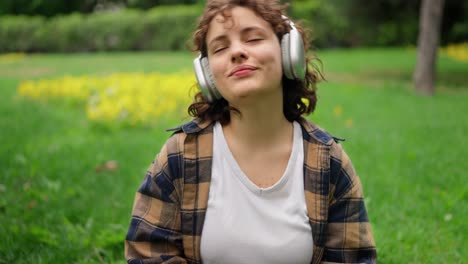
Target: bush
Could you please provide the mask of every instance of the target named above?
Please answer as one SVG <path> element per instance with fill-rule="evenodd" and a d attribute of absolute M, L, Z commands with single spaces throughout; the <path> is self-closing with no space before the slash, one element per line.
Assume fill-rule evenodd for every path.
<path fill-rule="evenodd" d="M 87 15 L 77 13 L 49 18 L 21 16 L 0 16 L 0 52 L 68 52 L 101 51 L 148 50 L 180 50 L 186 48 L 187 41 L 190 37 L 197 19 L 201 12 L 201 6 L 156 7 L 147 11 L 124 9 L 117 11 L 99 12 Z"/>
<path fill-rule="evenodd" d="M 38 42 L 38 51 L 52 51 L 56 52 L 75 51 L 81 51 L 86 50 L 87 45 L 84 45 L 88 35 L 84 33 L 86 26 L 84 17 L 81 14 L 75 13 L 74 14 L 54 17 L 48 20 L 45 26 L 40 33 L 40 39 Z"/>
<path fill-rule="evenodd" d="M 146 50 L 183 50 L 187 48 L 187 42 L 190 38 L 203 7 L 198 5 L 160 6 L 148 10 L 126 9 L 103 11 L 86 15 L 78 13 L 47 18 L 36 16 L 0 16 L 0 52 L 66 52 L 101 51 Z M 413 1 L 395 0 L 387 0 L 380 2 L 366 2 L 366 0 L 295 0 L 290 7 L 289 14 L 292 18 L 302 20 L 302 25 L 311 31 L 313 46 L 322 47 L 392 46 L 400 46 L 415 45 L 418 33 L 418 3 Z M 441 44 L 466 41 L 468 34 L 468 25 L 465 20 L 457 19 L 467 13 L 468 7 L 462 8 L 453 0 L 446 0 L 451 12 L 460 9 L 454 18 L 446 15 L 442 29 Z"/>
<path fill-rule="evenodd" d="M 346 23 L 343 16 L 339 15 L 340 11 L 336 6 L 332 5 L 325 1 L 308 1 L 302 2 L 298 1 L 293 4 L 290 11 L 291 17 L 300 21 L 302 26 L 311 32 L 312 45 L 317 46 L 341 46 L 346 45 L 350 41 L 345 40 L 348 35 L 344 34 Z"/>
<path fill-rule="evenodd" d="M 354 4 L 357 4 L 358 0 L 348 1 L 344 2 L 339 0 L 316 0 L 312 1 L 295 1 L 291 7 L 291 17 L 303 19 L 303 25 L 312 30 L 312 37 L 314 40 L 314 45 L 322 47 L 351 46 L 383 46 L 406 45 L 415 44 L 418 30 L 418 17 L 411 15 L 412 9 L 406 8 L 402 14 L 394 12 L 387 17 L 372 13 L 379 10 L 356 8 Z"/>
<path fill-rule="evenodd" d="M 455 24 L 454 25 L 451 32 L 450 31 L 449 40 L 450 40 L 456 43 L 461 42 L 465 42 L 467 41 L 468 31 L 468 21 L 466 20 L 462 21 L 461 21 Z"/>
<path fill-rule="evenodd" d="M 40 17 L 12 16 L 0 16 L 0 52 L 24 52 L 34 50 L 37 44 L 38 33 L 45 23 L 44 18 Z"/>
<path fill-rule="evenodd" d="M 123 11 L 113 12 L 95 13 L 87 17 L 86 26 L 85 31 L 89 34 L 87 37 L 91 50 L 103 51 L 126 50 L 134 50 L 137 45 L 138 37 L 140 34 L 142 26 L 142 22 L 141 20 L 143 12 L 135 10 L 121 10 Z"/>
<path fill-rule="evenodd" d="M 142 49 L 149 50 L 181 50 L 186 48 L 187 41 L 191 38 L 191 34 L 195 28 L 195 23 L 202 12 L 202 8 L 198 6 L 187 6 L 177 8 L 167 7 L 155 8 L 147 12 L 145 16 L 142 33 L 139 44 Z"/>

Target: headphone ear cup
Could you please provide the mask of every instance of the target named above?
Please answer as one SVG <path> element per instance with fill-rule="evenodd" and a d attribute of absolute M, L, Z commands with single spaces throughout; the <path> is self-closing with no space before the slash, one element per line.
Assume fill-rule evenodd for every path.
<path fill-rule="evenodd" d="M 290 68 L 293 75 L 295 79 L 301 80 L 305 80 L 306 68 L 306 63 L 304 43 L 301 35 L 297 29 L 294 26 L 289 35 L 290 47 L 290 64 L 291 62 Z"/>
<path fill-rule="evenodd" d="M 281 42 L 282 61 L 283 73 L 288 79 L 294 79 L 293 73 L 292 73 L 291 69 L 290 50 L 290 35 L 291 34 L 287 33 L 283 35 Z"/>
<path fill-rule="evenodd" d="M 289 79 L 295 79 L 304 80 L 305 76 L 306 68 L 305 52 L 303 40 L 301 35 L 295 27 L 293 23 L 290 21 L 291 31 L 283 35 L 281 42 L 282 58 L 283 72 L 285 76 Z"/>
<path fill-rule="evenodd" d="M 216 86 L 209 66 L 208 59 L 199 55 L 193 62 L 194 69 L 197 80 L 201 91 L 204 97 L 206 98 L 208 102 L 212 102 L 222 97 L 216 88 Z"/>
<path fill-rule="evenodd" d="M 214 100 L 213 101 L 221 98 L 222 97 L 216 87 L 216 85 L 211 71 L 207 57 L 203 57 L 201 60 L 202 65 L 204 74 L 208 84 L 209 89 L 208 90 L 212 96 Z"/>

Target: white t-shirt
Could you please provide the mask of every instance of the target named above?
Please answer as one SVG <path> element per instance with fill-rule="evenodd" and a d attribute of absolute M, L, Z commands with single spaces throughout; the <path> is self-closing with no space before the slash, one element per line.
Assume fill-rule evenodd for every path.
<path fill-rule="evenodd" d="M 297 263 L 305 264 L 310 262 L 312 258 L 313 244 L 311 229 L 308 218 L 304 192 L 303 169 L 303 145 L 301 126 L 294 121 L 294 135 L 292 151 L 285 171 L 281 178 L 274 185 L 267 188 L 260 188 L 251 181 L 240 168 L 230 150 L 226 141 L 220 124 L 216 123 L 214 129 L 214 137 L 212 175 L 206 216 L 201 237 L 201 256 L 203 263 L 208 264 L 221 263 L 225 264 L 264 263 L 272 264 Z"/>

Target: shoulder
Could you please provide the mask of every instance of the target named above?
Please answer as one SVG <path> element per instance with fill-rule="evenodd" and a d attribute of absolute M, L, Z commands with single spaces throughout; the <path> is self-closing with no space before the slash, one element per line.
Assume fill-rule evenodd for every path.
<path fill-rule="evenodd" d="M 192 119 L 190 121 L 172 128 L 169 128 L 165 130 L 168 132 L 173 132 L 173 135 L 181 133 L 183 133 L 187 135 L 190 134 L 196 134 L 201 133 L 209 129 L 213 125 L 213 121 L 208 120 Z"/>
<path fill-rule="evenodd" d="M 306 118 L 301 117 L 298 121 L 302 128 L 304 133 L 303 132 L 304 139 L 308 141 L 317 143 L 327 145 L 332 147 L 341 141 L 344 141 L 345 139 L 339 137 L 333 136 L 325 130 Z"/>
<path fill-rule="evenodd" d="M 163 148 L 165 148 L 168 155 L 179 153 L 183 152 L 184 148 L 184 144 L 186 143 L 187 138 L 193 138 L 198 136 L 202 134 L 212 134 L 213 121 L 202 121 L 198 119 L 194 119 L 185 123 L 172 128 L 166 129 L 167 132 L 172 132 L 172 135 L 168 139 L 165 144 Z"/>
<path fill-rule="evenodd" d="M 330 162 L 331 175 L 336 175 L 342 173 L 346 174 L 352 177 L 355 173 L 354 169 L 349 157 L 344 150 L 340 142 L 345 139 L 333 136 L 325 130 L 320 127 L 311 121 L 304 118 L 299 121 L 303 129 L 303 136 L 305 140 L 312 144 L 319 145 L 319 149 L 325 147 L 328 151 L 329 158 L 326 159 Z"/>

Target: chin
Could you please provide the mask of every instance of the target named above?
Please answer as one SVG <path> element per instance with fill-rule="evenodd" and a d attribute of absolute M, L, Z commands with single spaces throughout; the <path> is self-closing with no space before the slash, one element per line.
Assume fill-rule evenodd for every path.
<path fill-rule="evenodd" d="M 267 96 L 269 93 L 273 93 L 275 92 L 273 88 L 275 83 L 277 83 L 270 80 L 266 83 L 264 79 L 252 78 L 246 78 L 242 79 L 238 79 L 231 82 L 226 83 L 224 87 L 230 87 L 225 89 L 221 88 L 221 90 L 226 90 L 225 97 L 228 101 L 233 102 L 239 100 L 243 100 L 249 98 L 254 98 Z"/>
<path fill-rule="evenodd" d="M 254 95 L 259 94 L 264 92 L 265 88 L 260 85 L 252 83 L 244 84 L 236 85 L 236 87 L 233 87 L 233 94 L 237 97 L 241 98 L 248 97 Z"/>

